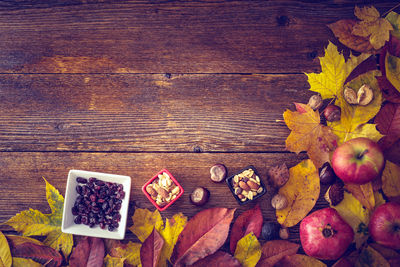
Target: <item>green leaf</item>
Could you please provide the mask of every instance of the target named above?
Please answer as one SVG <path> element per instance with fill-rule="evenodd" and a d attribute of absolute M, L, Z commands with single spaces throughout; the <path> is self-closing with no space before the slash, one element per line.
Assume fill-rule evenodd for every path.
<path fill-rule="evenodd" d="M 6 224 L 12 227 L 17 231 L 22 233 L 25 236 L 47 236 L 43 243 L 48 246 L 58 251 L 60 248 L 66 258 L 71 253 L 73 242 L 73 236 L 70 234 L 61 233 L 61 225 L 64 199 L 57 189 L 49 183 L 43 178 L 46 183 L 46 197 L 52 212 L 51 214 L 44 214 L 37 210 L 31 209 L 23 211 L 6 222 Z"/>
<path fill-rule="evenodd" d="M 387 52 L 385 60 L 386 74 L 387 78 L 394 87 L 400 92 L 400 58 L 398 57 L 393 56 L 388 53 Z"/>
<path fill-rule="evenodd" d="M 390 22 L 394 29 L 391 33 L 393 36 L 399 39 L 400 39 L 400 16 L 398 13 L 391 11 L 386 17 L 386 19 Z"/>
<path fill-rule="evenodd" d="M 243 267 L 255 267 L 258 262 L 261 256 L 261 246 L 256 236 L 255 236 L 252 232 L 247 235 L 238 241 L 234 256 L 241 263 Z"/>
<path fill-rule="evenodd" d="M 7 240 L 6 238 L 0 230 L 0 260 L 2 265 L 6 267 L 10 267 L 12 264 L 12 258 L 9 245 Z"/>

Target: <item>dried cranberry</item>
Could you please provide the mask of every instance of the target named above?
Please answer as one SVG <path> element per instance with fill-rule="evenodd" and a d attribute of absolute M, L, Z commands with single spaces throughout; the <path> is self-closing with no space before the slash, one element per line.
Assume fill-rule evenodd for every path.
<path fill-rule="evenodd" d="M 76 187 L 76 191 L 80 196 L 82 193 L 82 186 L 78 185 Z"/>
<path fill-rule="evenodd" d="M 77 177 L 76 180 L 78 183 L 85 184 L 88 182 L 87 179 L 81 177 Z"/>

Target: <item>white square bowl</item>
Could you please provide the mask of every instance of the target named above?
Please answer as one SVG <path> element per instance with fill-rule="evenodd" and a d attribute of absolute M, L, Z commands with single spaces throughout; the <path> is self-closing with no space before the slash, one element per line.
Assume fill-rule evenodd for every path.
<path fill-rule="evenodd" d="M 68 176 L 65 195 L 63 214 L 61 230 L 63 233 L 67 233 L 77 235 L 114 239 L 124 239 L 126 228 L 128 210 L 131 185 L 131 178 L 127 176 L 94 172 L 79 170 L 70 170 Z M 74 221 L 75 216 L 72 213 L 72 208 L 78 195 L 76 191 L 76 187 L 78 184 L 76 177 L 80 177 L 88 179 L 92 177 L 105 182 L 109 182 L 121 184 L 123 185 L 123 191 L 125 191 L 125 196 L 122 201 L 120 210 L 121 218 L 118 228 L 111 232 L 107 229 L 102 229 L 97 225 L 91 229 L 88 225 L 80 224 L 75 224 Z"/>

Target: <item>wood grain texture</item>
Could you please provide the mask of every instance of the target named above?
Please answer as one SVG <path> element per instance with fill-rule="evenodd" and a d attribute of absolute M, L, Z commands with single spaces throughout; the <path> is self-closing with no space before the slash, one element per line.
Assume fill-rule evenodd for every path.
<path fill-rule="evenodd" d="M 204 208 L 217 207 L 237 208 L 236 217 L 254 204 L 239 206 L 225 182 L 215 183 L 210 180 L 209 168 L 216 163 L 223 163 L 228 167 L 228 176 L 249 165 L 255 166 L 267 187 L 267 194 L 255 201 L 261 205 L 264 221 L 275 221 L 275 213 L 269 202 L 275 191 L 268 185 L 267 170 L 271 167 L 284 162 L 291 168 L 303 159 L 304 155 L 297 156 L 293 154 L 282 153 L 211 153 L 198 154 L 178 153 L 61 153 L 11 153 L 3 152 L 0 158 L 0 167 L 2 171 L 0 178 L 0 195 L 0 230 L 11 232 L 12 228 L 1 224 L 19 212 L 29 208 L 37 209 L 45 213 L 50 212 L 45 196 L 45 184 L 42 177 L 44 177 L 64 195 L 67 177 L 69 169 L 78 169 L 126 175 L 131 176 L 132 183 L 129 213 L 129 218 L 133 215 L 135 205 L 141 208 L 155 209 L 142 192 L 141 188 L 146 181 L 163 168 L 167 168 L 182 185 L 185 193 L 178 201 L 161 214 L 165 217 L 170 217 L 177 212 L 181 212 L 190 218 Z M 196 186 L 203 186 L 209 189 L 211 194 L 209 202 L 204 207 L 196 207 L 189 202 L 189 194 Z M 298 240 L 298 227 L 292 227 L 291 231 L 293 240 Z M 321 196 L 317 204 L 316 209 L 326 205 L 321 191 Z M 132 220 L 128 219 L 128 227 L 132 225 Z M 133 235 L 128 232 L 128 239 L 132 239 Z"/>
<path fill-rule="evenodd" d="M 187 152 L 200 151 L 208 152 L 223 151 L 285 151 L 285 138 L 290 134 L 284 122 L 275 122 L 283 119 L 282 114 L 287 108 L 294 109 L 293 102 L 307 102 L 310 95 L 305 75 L 225 75 L 207 74 L 173 75 L 168 78 L 163 75 L 135 75 L 131 74 L 105 75 L 66 75 L 7 75 L 0 75 L 0 110 L 5 111 L 0 114 L 0 151 L 183 151 Z"/>
<path fill-rule="evenodd" d="M 50 3 L 46 1 L 24 2 L 0 2 L 0 71 L 10 73 L 207 73 L 295 73 L 310 72 L 319 69 L 317 56 L 321 55 L 329 40 L 335 39 L 326 25 L 344 18 L 353 18 L 354 4 L 362 5 L 373 2 L 380 12 L 388 11 L 397 1 L 359 1 L 193 1 L 189 2 L 171 1 L 58 1 Z"/>

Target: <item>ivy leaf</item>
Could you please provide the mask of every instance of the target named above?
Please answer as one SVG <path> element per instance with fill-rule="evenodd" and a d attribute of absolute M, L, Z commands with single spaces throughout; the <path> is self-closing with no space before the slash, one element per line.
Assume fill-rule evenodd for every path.
<path fill-rule="evenodd" d="M 119 243 L 119 245 L 111 249 L 110 254 L 113 258 L 119 258 L 125 260 L 124 262 L 131 265 L 141 267 L 140 253 L 141 245 L 140 243 L 135 243 L 131 241 L 126 244 Z"/>
<path fill-rule="evenodd" d="M 177 214 L 173 215 L 172 219 L 166 218 L 165 227 L 161 228 L 158 230 L 165 242 L 161 252 L 160 258 L 158 266 L 163 267 L 167 265 L 167 260 L 170 260 L 174 247 L 177 241 L 180 234 L 185 227 L 187 223 L 187 217 L 180 213 Z"/>
<path fill-rule="evenodd" d="M 9 245 L 6 238 L 0 230 L 0 261 L 4 267 L 10 267 L 12 264 L 12 258 Z"/>
<path fill-rule="evenodd" d="M 330 206 L 335 209 L 346 222 L 352 227 L 355 234 L 356 247 L 358 248 L 368 239 L 368 235 L 365 231 L 361 231 L 364 229 L 363 226 L 365 227 L 368 225 L 371 212 L 365 208 L 363 206 L 352 194 L 345 191 L 344 194 L 344 198 L 339 204 L 335 206 Z"/>
<path fill-rule="evenodd" d="M 385 63 L 385 68 L 386 76 L 390 83 L 400 92 L 400 58 L 389 54 L 389 53 L 386 54 Z"/>
<path fill-rule="evenodd" d="M 390 267 L 390 265 L 381 254 L 372 248 L 373 247 L 368 246 L 362 250 L 358 259 L 355 264 L 355 267 Z"/>
<path fill-rule="evenodd" d="M 354 50 L 359 52 L 370 53 L 375 53 L 376 51 L 370 43 L 368 38 L 355 35 L 352 32 L 354 27 L 357 23 L 357 20 L 348 19 L 344 19 L 336 22 L 328 25 L 328 26 L 339 40 L 343 44 L 348 47 Z"/>
<path fill-rule="evenodd" d="M 260 260 L 257 265 L 257 267 L 271 267 L 281 260 L 284 256 L 296 254 L 300 246 L 299 244 L 294 243 L 284 240 L 273 240 L 265 243 L 262 247 L 262 254 Z"/>
<path fill-rule="evenodd" d="M 342 92 L 344 83 L 351 72 L 362 62 L 371 56 L 368 54 L 362 54 L 357 57 L 350 55 L 349 59 L 346 62 L 343 55 L 339 53 L 336 46 L 330 42 L 325 50 L 325 56 L 319 58 L 322 72 L 317 74 L 315 73 L 306 73 L 310 86 L 310 90 L 319 93 L 323 99 L 332 98 L 337 98 Z"/>
<path fill-rule="evenodd" d="M 113 257 L 109 255 L 107 255 L 104 259 L 104 263 L 105 267 L 124 267 L 124 264 L 125 258 Z"/>
<path fill-rule="evenodd" d="M 397 165 L 387 160 L 382 175 L 382 189 L 386 196 L 391 197 L 395 197 L 400 196 L 400 167 Z"/>
<path fill-rule="evenodd" d="M 385 18 L 390 22 L 393 28 L 393 30 L 391 33 L 393 36 L 399 39 L 400 39 L 400 15 L 397 13 L 393 11 L 391 11 Z"/>
<path fill-rule="evenodd" d="M 385 135 L 379 143 L 382 150 L 386 150 L 392 146 L 396 141 L 400 139 L 400 104 L 386 103 L 381 109 L 375 118 L 375 122 L 380 133 Z"/>
<path fill-rule="evenodd" d="M 288 201 L 288 206 L 285 208 L 280 210 L 276 210 L 277 221 L 282 225 L 286 227 L 292 227 L 302 220 L 311 210 L 314 206 L 319 196 L 320 190 L 320 182 L 317 170 L 311 160 L 308 159 L 289 169 L 290 175 L 289 181 L 284 186 L 279 189 L 279 194 L 284 195 Z"/>
<path fill-rule="evenodd" d="M 231 230 L 230 243 L 230 249 L 232 254 L 234 254 L 236 249 L 237 242 L 242 238 L 252 232 L 256 237 L 260 236 L 262 228 L 263 221 L 262 212 L 258 204 L 251 209 L 244 212 L 238 216 L 233 225 Z"/>
<path fill-rule="evenodd" d="M 234 256 L 242 265 L 244 267 L 252 267 L 256 266 L 256 265 L 259 260 L 261 256 L 261 246 L 256 236 L 251 232 L 251 233 L 242 238 L 237 242 L 237 246 L 235 251 Z"/>
<path fill-rule="evenodd" d="M 153 212 L 150 211 L 146 209 L 136 209 L 134 215 L 132 216 L 133 224 L 129 229 L 136 235 L 141 242 L 144 242 L 149 235 L 150 235 L 153 230 L 154 226 L 158 231 L 163 225 L 163 221 L 161 216 L 158 210 L 157 209 Z"/>
<path fill-rule="evenodd" d="M 52 212 L 51 214 L 44 214 L 37 210 L 31 209 L 23 211 L 6 222 L 6 224 L 12 227 L 17 231 L 22 233 L 25 236 L 33 236 L 37 235 L 42 236 L 44 235 L 48 237 L 44 240 L 44 244 L 59 251 L 61 249 L 66 258 L 71 253 L 73 242 L 73 238 L 71 234 L 66 234 L 61 232 L 61 226 L 63 207 L 64 199 L 57 189 L 49 183 L 43 178 L 46 183 L 46 197 Z"/>
<path fill-rule="evenodd" d="M 354 25 L 353 29 L 352 34 L 363 37 L 368 37 L 371 44 L 374 49 L 379 49 L 384 46 L 386 41 L 388 41 L 390 36 L 390 32 L 393 28 L 389 21 L 385 19 L 380 17 L 378 10 L 373 6 L 360 8 L 356 6 L 355 9 L 355 16 L 359 18 L 361 21 Z"/>
<path fill-rule="evenodd" d="M 276 265 L 276 266 L 295 267 L 326 267 L 327 265 L 320 261 L 315 258 L 306 255 L 298 254 L 294 254 L 296 255 L 291 255 L 283 257 Z"/>
<path fill-rule="evenodd" d="M 325 162 L 329 161 L 329 155 L 336 147 L 337 143 L 336 141 L 337 137 L 329 127 L 320 124 L 320 116 L 318 111 L 314 111 L 308 105 L 304 104 L 296 103 L 297 111 L 286 110 L 283 115 L 286 125 L 292 131 L 286 140 L 286 149 L 292 152 L 299 153 L 303 151 L 307 151 L 307 154 L 314 163 L 317 168 L 321 167 Z"/>
<path fill-rule="evenodd" d="M 382 94 L 379 88 L 378 83 L 375 77 L 381 73 L 378 71 L 370 71 L 359 76 L 351 81 L 346 85 L 356 91 L 363 85 L 365 84 L 369 85 L 373 92 L 374 96 L 372 101 L 366 106 L 348 104 L 343 95 L 343 89 L 337 97 L 336 103 L 341 109 L 341 120 L 336 122 L 331 122 L 327 124 L 332 128 L 334 133 L 339 137 L 339 144 L 351 139 L 352 137 L 365 136 L 372 136 L 376 139 L 382 137 L 372 124 L 365 126 L 368 121 L 375 117 L 375 116 L 380 110 L 382 102 Z"/>

